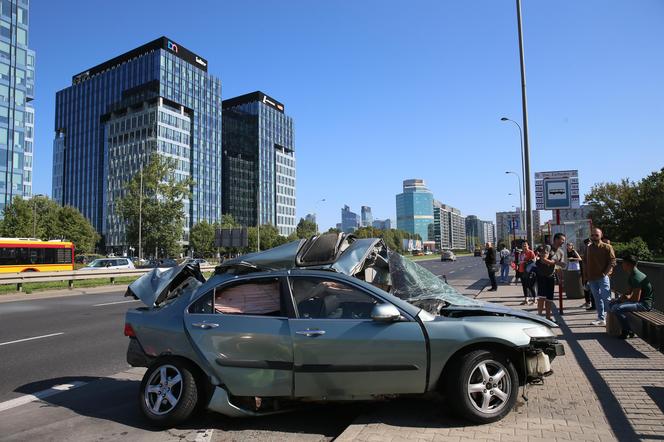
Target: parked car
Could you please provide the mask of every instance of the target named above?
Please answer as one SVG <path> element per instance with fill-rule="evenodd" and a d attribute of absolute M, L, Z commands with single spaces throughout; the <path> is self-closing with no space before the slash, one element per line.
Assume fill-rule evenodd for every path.
<path fill-rule="evenodd" d="M 87 267 L 82 267 L 80 270 L 120 269 L 134 269 L 135 267 L 132 261 L 127 258 L 101 258 L 93 260 Z"/>
<path fill-rule="evenodd" d="M 129 285 L 126 295 L 142 300 L 147 306 L 127 311 L 124 333 L 130 338 L 127 353 L 129 365 L 147 367 L 140 386 L 139 404 L 143 414 L 154 424 L 171 427 L 189 418 L 196 409 L 208 409 L 233 417 L 258 416 L 306 403 L 339 400 L 366 400 L 387 395 L 443 393 L 456 413 L 479 424 L 496 421 L 507 415 L 516 403 L 519 387 L 552 374 L 551 361 L 565 352 L 552 330 L 556 324 L 528 312 L 467 298 L 421 266 L 388 249 L 381 238 L 356 239 L 351 235 L 330 233 L 224 261 L 207 281 L 196 266 L 185 263 L 173 268 L 153 270 Z"/>
<path fill-rule="evenodd" d="M 474 251 L 474 257 L 481 257 L 482 255 L 482 250 L 478 248 L 477 247 Z"/>
<path fill-rule="evenodd" d="M 188 258 L 183 262 L 186 263 L 192 263 L 197 264 L 200 266 L 208 266 L 210 265 L 208 261 L 202 258 Z"/>
<path fill-rule="evenodd" d="M 453 251 L 449 250 L 444 250 L 441 255 L 441 261 L 456 261 L 457 258 Z"/>
<path fill-rule="evenodd" d="M 143 264 L 138 268 L 168 268 L 178 266 L 177 262 L 173 259 L 167 258 L 157 260 L 153 259 L 149 260 L 144 264 Z"/>
<path fill-rule="evenodd" d="M 424 253 L 424 255 L 431 255 L 434 253 L 430 250 L 426 250 Z"/>

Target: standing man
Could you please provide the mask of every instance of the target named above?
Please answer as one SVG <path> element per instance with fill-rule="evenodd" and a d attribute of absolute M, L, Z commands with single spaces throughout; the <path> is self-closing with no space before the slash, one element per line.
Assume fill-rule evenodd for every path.
<path fill-rule="evenodd" d="M 634 336 L 626 317 L 626 312 L 641 311 L 651 311 L 653 300 L 653 288 L 647 276 L 637 268 L 638 260 L 634 255 L 628 254 L 623 257 L 622 266 L 623 271 L 628 275 L 628 289 L 627 293 L 621 294 L 619 299 L 611 305 L 611 311 L 616 314 L 622 326 L 622 332 L 619 338 L 623 339 Z"/>
<path fill-rule="evenodd" d="M 491 288 L 487 291 L 497 291 L 496 272 L 496 253 L 493 247 L 491 242 L 487 242 L 485 248 L 485 262 L 491 284 Z"/>
<path fill-rule="evenodd" d="M 511 254 L 504 244 L 503 244 L 502 248 L 499 253 L 500 259 L 501 282 L 506 283 L 510 283 L 509 272 L 511 261 Z"/>
<path fill-rule="evenodd" d="M 550 250 L 545 249 L 538 252 L 539 259 L 537 263 L 538 304 L 538 315 L 542 314 L 543 307 L 545 306 L 546 318 L 552 321 L 552 306 L 554 302 L 554 296 L 556 275 L 561 278 L 560 270 L 567 268 L 566 259 L 566 255 L 562 246 L 567 239 L 563 233 L 558 232 L 554 235 L 553 242 Z"/>
<path fill-rule="evenodd" d="M 588 282 L 594 300 L 597 311 L 597 319 L 590 324 L 597 326 L 606 326 L 606 312 L 609 308 L 610 290 L 610 276 L 616 264 L 615 252 L 610 244 L 602 242 L 602 231 L 598 228 L 593 228 L 591 235 L 591 242 L 586 249 L 584 257 L 584 277 Z"/>

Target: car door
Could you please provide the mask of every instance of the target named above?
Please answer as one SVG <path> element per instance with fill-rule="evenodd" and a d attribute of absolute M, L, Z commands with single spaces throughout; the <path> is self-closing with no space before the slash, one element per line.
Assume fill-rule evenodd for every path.
<path fill-rule="evenodd" d="M 292 371 L 293 361 L 292 346 L 288 320 L 282 297 L 282 279 L 273 277 L 258 278 L 249 277 L 222 284 L 204 295 L 191 305 L 185 315 L 185 326 L 200 355 L 204 358 L 233 395 L 240 396 L 291 396 L 293 383 Z"/>
<path fill-rule="evenodd" d="M 403 314 L 400 320 L 393 322 L 378 322 L 371 319 L 371 312 L 376 304 L 386 302 L 363 288 L 339 277 L 320 277 L 293 275 L 288 278 L 295 310 L 295 317 L 289 320 L 293 344 L 295 397 L 308 397 L 346 398 L 380 394 L 413 393 L 422 393 L 425 389 L 427 366 L 427 352 L 424 335 L 419 323 Z"/>

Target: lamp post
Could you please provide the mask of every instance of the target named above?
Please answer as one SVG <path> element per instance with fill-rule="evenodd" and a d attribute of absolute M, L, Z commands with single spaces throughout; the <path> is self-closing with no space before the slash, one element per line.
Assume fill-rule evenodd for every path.
<path fill-rule="evenodd" d="M 139 264 L 142 263 L 142 211 L 143 189 L 143 163 L 141 160 L 140 169 L 139 204 L 139 225 L 138 240 L 139 244 L 138 251 Z"/>
<path fill-rule="evenodd" d="M 522 181 L 526 182 L 525 181 L 526 177 L 524 170 L 525 168 L 524 161 L 523 136 L 523 132 L 521 126 L 515 121 L 511 119 L 506 117 L 502 117 L 500 120 L 504 122 L 511 122 L 518 128 L 520 136 L 520 145 L 521 167 L 521 175 Z M 522 209 L 523 211 L 523 206 Z"/>
<path fill-rule="evenodd" d="M 326 202 L 326 198 L 322 198 L 315 203 L 314 208 L 314 214 L 315 226 L 316 234 L 319 234 L 318 229 L 317 214 L 317 210 L 318 204 L 323 203 L 321 202 Z"/>
<path fill-rule="evenodd" d="M 525 227 L 523 217 L 523 209 L 522 190 L 521 179 L 517 173 L 512 171 L 507 171 L 504 173 L 508 174 L 512 174 L 516 176 L 518 180 L 519 186 L 519 195 L 520 205 L 519 216 L 519 220 L 524 229 L 525 229 Z"/>

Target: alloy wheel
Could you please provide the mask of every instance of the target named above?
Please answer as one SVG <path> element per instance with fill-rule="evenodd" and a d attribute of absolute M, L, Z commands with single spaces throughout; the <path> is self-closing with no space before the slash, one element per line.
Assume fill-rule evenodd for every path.
<path fill-rule="evenodd" d="M 508 369 L 500 362 L 493 360 L 482 360 L 472 370 L 467 382 L 467 393 L 474 408 L 482 413 L 489 414 L 493 414 L 498 412 L 506 406 L 509 400 L 512 388 L 511 384 L 512 382 Z"/>
<path fill-rule="evenodd" d="M 147 382 L 144 391 L 144 399 L 146 407 L 152 413 L 156 415 L 165 415 L 172 411 L 177 405 L 182 394 L 182 375 L 178 369 L 172 365 L 163 365 L 154 370 Z"/>

